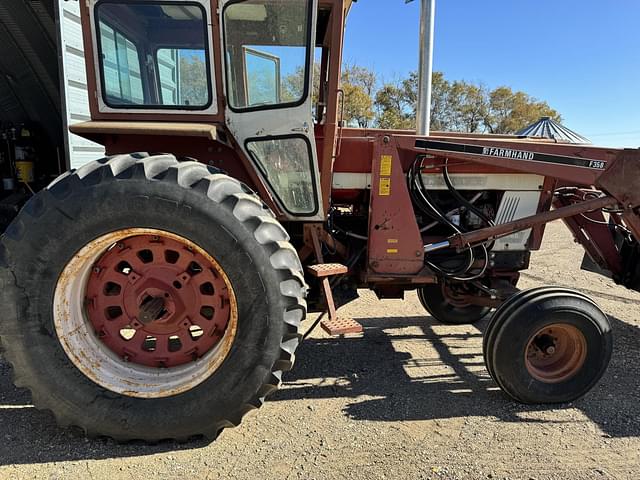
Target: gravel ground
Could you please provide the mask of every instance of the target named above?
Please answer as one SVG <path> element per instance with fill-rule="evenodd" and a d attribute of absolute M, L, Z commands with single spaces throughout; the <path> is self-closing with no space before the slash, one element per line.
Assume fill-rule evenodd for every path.
<path fill-rule="evenodd" d="M 319 330 L 299 349 L 296 367 L 286 378 L 282 389 L 256 414 L 250 415 L 239 428 L 225 431 L 215 443 L 140 445 L 118 445 L 108 440 L 89 440 L 57 428 L 49 415 L 31 407 L 29 393 L 11 386 L 9 366 L 0 359 L 0 478 L 107 478 L 111 480 L 138 478 L 272 478 L 335 479 L 419 478 L 450 479 L 504 478 L 515 479 L 640 479 L 640 371 L 636 365 L 640 354 L 640 323 L 636 309 L 640 296 L 596 275 L 578 270 L 582 254 L 561 224 L 551 224 L 542 250 L 534 254 L 531 269 L 523 275 L 522 287 L 544 284 L 560 284 L 578 288 L 589 295 L 610 315 L 617 345 L 609 370 L 598 386 L 582 399 L 571 404 L 549 407 L 518 405 L 504 396 L 487 374 L 482 361 L 481 340 L 486 321 L 476 326 L 449 327 L 436 325 L 424 312 L 413 292 L 403 301 L 379 301 L 366 291 L 359 300 L 343 308 L 342 314 L 358 319 L 366 328 L 363 338 L 331 339 Z"/>

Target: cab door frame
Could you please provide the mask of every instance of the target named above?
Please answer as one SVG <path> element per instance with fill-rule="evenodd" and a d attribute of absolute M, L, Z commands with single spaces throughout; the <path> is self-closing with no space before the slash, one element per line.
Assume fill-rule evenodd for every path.
<path fill-rule="evenodd" d="M 249 106 L 234 108 L 230 99 L 231 89 L 227 63 L 231 60 L 227 57 L 225 14 L 228 7 L 248 0 L 221 0 L 219 11 L 219 19 L 223 67 L 224 72 L 223 79 L 226 102 L 225 109 L 226 126 L 242 150 L 242 154 L 251 160 L 253 166 L 280 209 L 285 220 L 294 221 L 320 221 L 326 219 L 323 205 L 312 111 L 312 92 L 315 34 L 317 18 L 317 0 L 296 0 L 306 5 L 307 25 L 305 72 L 305 85 L 300 100 L 292 103 Z M 275 186 L 275 182 L 269 178 L 269 173 L 250 146 L 263 142 L 295 142 L 299 140 L 305 141 L 311 182 L 312 208 L 299 212 L 283 199 L 283 191 Z M 284 169 L 282 174 L 294 176 L 295 172 L 288 172 Z"/>

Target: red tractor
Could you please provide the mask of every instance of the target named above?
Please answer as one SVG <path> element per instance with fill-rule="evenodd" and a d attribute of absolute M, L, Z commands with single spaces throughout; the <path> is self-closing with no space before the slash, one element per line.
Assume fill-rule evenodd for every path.
<path fill-rule="evenodd" d="M 86 0 L 81 5 L 91 120 L 71 127 L 72 132 L 104 145 L 109 156 L 64 174 L 28 202 L 0 240 L 3 313 L 0 326 L 4 354 L 14 367 L 16 385 L 30 388 L 35 406 L 52 411 L 61 425 L 77 425 L 89 435 L 153 441 L 204 435 L 214 439 L 223 428 L 238 425 L 245 413 L 259 407 L 293 365 L 300 325 L 310 310 L 328 312 L 322 326 L 334 336 L 362 330 L 357 321 L 338 318 L 336 308 L 356 297 L 358 288 L 372 289 L 380 298 L 402 298 L 406 290 L 417 290 L 422 304 L 438 321 L 455 324 L 476 322 L 496 309 L 485 332 L 484 352 L 487 369 L 504 392 L 522 403 L 569 402 L 590 390 L 605 371 L 613 348 L 608 317 L 584 294 L 563 288 L 549 287 L 517 292 L 519 272 L 528 268 L 530 252 L 540 247 L 546 221 L 562 219 L 586 251 L 585 268 L 598 271 L 635 290 L 640 286 L 640 184 L 640 152 L 509 136 L 434 133 L 425 137 L 406 131 L 346 128 L 340 120 L 344 100 L 340 85 L 344 25 L 352 0 Z M 319 59 L 319 84 L 312 83 L 315 59 Z"/>

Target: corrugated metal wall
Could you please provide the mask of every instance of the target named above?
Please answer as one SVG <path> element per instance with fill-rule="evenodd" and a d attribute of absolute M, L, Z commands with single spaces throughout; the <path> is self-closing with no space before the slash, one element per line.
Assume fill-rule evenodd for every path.
<path fill-rule="evenodd" d="M 75 0 L 0 0 L 0 124 L 5 126 L 31 122 L 39 126 L 57 152 L 52 152 L 49 161 L 57 162 L 57 155 L 66 155 L 67 165 L 76 168 L 86 162 L 103 156 L 105 150 L 100 146 L 68 133 L 67 125 L 90 119 L 88 106 L 87 85 L 80 23 L 79 2 Z"/>
<path fill-rule="evenodd" d="M 89 161 L 99 158 L 105 154 L 103 147 L 68 132 L 68 125 L 90 120 L 86 74 L 83 49 L 79 7 L 78 3 L 64 0 L 57 0 L 59 7 L 59 19 L 62 60 L 61 78 L 63 79 L 63 106 L 65 122 L 64 128 L 68 146 L 67 158 L 71 167 L 76 168 Z"/>
<path fill-rule="evenodd" d="M 0 121 L 4 124 L 18 124 L 24 122 L 34 122 L 39 125 L 52 144 L 62 146 L 62 124 L 60 94 L 58 74 L 58 61 L 56 53 L 56 36 L 55 17 L 51 0 L 1 0 L 0 5 Z"/>

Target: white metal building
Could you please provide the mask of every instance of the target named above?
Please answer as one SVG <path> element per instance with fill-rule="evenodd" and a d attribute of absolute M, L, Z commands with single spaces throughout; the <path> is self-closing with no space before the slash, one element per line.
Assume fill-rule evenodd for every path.
<path fill-rule="evenodd" d="M 87 162 L 103 156 L 104 148 L 99 145 L 68 132 L 68 125 L 84 121 L 90 120 L 87 83 L 83 49 L 80 13 L 78 1 L 56 0 L 58 2 L 59 20 L 58 24 L 60 39 L 60 59 L 61 99 L 64 118 L 64 135 L 68 162 L 71 168 L 75 168 Z"/>

